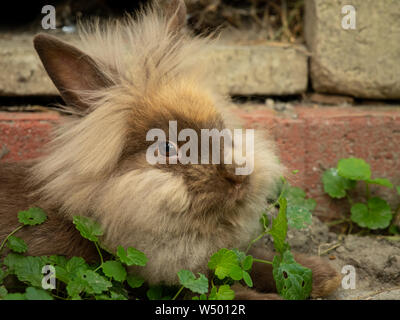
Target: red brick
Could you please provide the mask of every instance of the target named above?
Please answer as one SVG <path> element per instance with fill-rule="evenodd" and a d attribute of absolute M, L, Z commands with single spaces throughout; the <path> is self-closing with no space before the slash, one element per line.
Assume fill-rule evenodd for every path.
<path fill-rule="evenodd" d="M 396 185 L 400 185 L 400 108 L 373 109 L 350 107 L 343 108 L 331 107 L 312 108 L 297 106 L 294 114 L 286 116 L 274 112 L 270 110 L 257 108 L 246 110 L 239 109 L 235 112 L 242 117 L 247 127 L 266 128 L 277 141 L 282 161 L 289 169 L 289 173 L 296 168 L 300 172 L 290 179 L 292 183 L 305 189 L 310 196 L 317 200 L 318 204 L 316 214 L 323 218 L 339 217 L 348 207 L 346 201 L 333 200 L 324 194 L 321 179 L 324 170 L 337 165 L 338 159 L 353 156 L 365 159 L 371 166 L 374 177 L 387 177 Z M 40 155 L 42 146 L 49 140 L 49 134 L 52 127 L 61 118 L 55 113 L 0 113 L 0 147 L 5 144 L 10 151 L 1 161 L 17 161 L 34 158 Z M 393 190 L 376 187 L 371 191 L 388 199 L 392 205 L 398 204 L 400 199 Z"/>
<path fill-rule="evenodd" d="M 0 160 L 5 161 L 16 161 L 30 159 L 40 156 L 42 147 L 49 139 L 50 130 L 59 119 L 58 113 L 10 113 L 0 112 L 0 152 L 3 146 L 7 148 L 10 151 Z"/>

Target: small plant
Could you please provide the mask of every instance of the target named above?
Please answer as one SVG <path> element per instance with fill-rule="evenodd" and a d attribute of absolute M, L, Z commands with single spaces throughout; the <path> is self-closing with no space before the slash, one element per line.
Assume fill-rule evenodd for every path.
<path fill-rule="evenodd" d="M 350 216 L 334 222 L 330 225 L 345 223 L 349 223 L 349 232 L 351 232 L 353 222 L 362 228 L 366 228 L 367 230 L 386 229 L 393 234 L 400 234 L 398 228 L 393 224 L 395 216 L 399 213 L 400 207 L 393 211 L 387 202 L 383 199 L 379 197 L 371 195 L 370 186 L 375 185 L 392 189 L 393 185 L 387 178 L 372 178 L 370 165 L 361 159 L 355 158 L 340 159 L 336 168 L 331 168 L 325 171 L 322 178 L 324 190 L 330 197 L 338 199 L 347 198 L 350 205 Z M 351 193 L 359 183 L 364 184 L 365 189 L 364 202 L 355 202 L 351 195 Z M 400 186 L 398 186 L 397 191 L 400 195 Z"/>
<path fill-rule="evenodd" d="M 119 246 L 114 254 L 100 246 L 99 237 L 104 233 L 98 223 L 86 217 L 74 216 L 73 222 L 82 237 L 92 241 L 98 252 L 100 263 L 96 265 L 89 264 L 81 257 L 73 257 L 69 259 L 63 256 L 24 256 L 29 246 L 20 238 L 14 236 L 20 229 L 40 224 L 46 221 L 47 215 L 39 208 L 33 208 L 18 213 L 20 225 L 3 240 L 0 246 L 0 255 L 5 246 L 12 251 L 0 261 L 0 299 L 13 300 L 51 300 L 55 299 L 72 300 L 92 299 L 101 300 L 126 300 L 132 298 L 132 289 L 141 287 L 144 283 L 144 279 L 134 274 L 128 274 L 126 266 L 144 267 L 148 260 L 144 253 L 132 247 L 126 248 Z M 265 212 L 259 220 L 264 231 L 250 242 L 245 252 L 234 249 L 223 248 L 211 256 L 208 265 L 212 275 L 211 279 L 200 273 L 196 276 L 189 270 L 180 270 L 177 275 L 181 288 L 157 286 L 150 287 L 146 293 L 146 297 L 135 296 L 134 299 L 148 299 L 152 300 L 186 298 L 181 294 L 184 288 L 194 293 L 193 300 L 232 300 L 236 296 L 230 285 L 239 281 L 253 288 L 253 281 L 250 274 L 253 263 L 264 263 L 273 265 L 273 274 L 279 294 L 285 299 L 305 299 L 310 295 L 312 282 L 311 270 L 302 266 L 295 261 L 286 238 L 288 226 L 300 229 L 311 224 L 311 212 L 315 206 L 315 200 L 305 199 L 305 194 L 301 189 L 289 186 L 284 178 L 279 198 L 268 208 L 267 212 L 279 205 L 279 212 L 271 222 Z M 276 255 L 272 261 L 258 260 L 247 254 L 253 244 L 263 238 L 266 234 L 273 238 Z M 56 289 L 44 290 L 42 286 L 43 276 L 42 270 L 45 265 L 54 266 L 57 283 Z M 17 287 L 7 288 L 3 283 L 7 276 L 15 277 L 19 283 Z M 103 254 L 103 249 L 109 253 L 110 258 L 105 260 Z"/>

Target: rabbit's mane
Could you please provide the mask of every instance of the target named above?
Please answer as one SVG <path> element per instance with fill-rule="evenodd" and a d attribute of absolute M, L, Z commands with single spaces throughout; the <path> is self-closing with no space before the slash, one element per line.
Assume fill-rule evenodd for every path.
<path fill-rule="evenodd" d="M 213 91 L 209 82 L 203 81 L 206 66 L 200 62 L 209 43 L 207 38 L 193 37 L 182 31 L 169 30 L 169 19 L 156 3 L 139 11 L 135 17 L 128 15 L 122 20 L 111 20 L 106 22 L 92 21 L 79 26 L 79 39 L 71 43 L 93 59 L 101 72 L 111 84 L 109 88 L 89 91 L 76 91 L 82 99 L 89 105 L 89 109 L 84 111 L 68 106 L 63 107 L 77 116 L 67 116 L 55 131 L 54 136 L 47 149 L 47 153 L 32 170 L 33 184 L 42 186 L 37 192 L 42 201 L 46 200 L 52 205 L 60 206 L 61 211 L 69 215 L 91 210 L 86 206 L 101 184 L 103 178 L 107 178 L 116 165 L 123 151 L 128 136 L 131 130 L 144 131 L 149 129 L 140 119 L 150 120 L 156 116 L 160 102 L 160 95 L 168 98 L 175 93 L 167 88 L 173 83 L 190 93 L 194 83 L 213 95 Z M 216 112 L 208 106 L 200 107 L 196 106 L 195 112 L 181 109 L 179 105 L 171 103 L 172 109 L 177 107 L 176 113 L 190 113 L 193 118 L 205 118 Z M 148 105 L 147 109 L 134 108 L 140 102 Z"/>
<path fill-rule="evenodd" d="M 176 280 L 176 272 L 182 268 L 206 272 L 206 262 L 210 254 L 223 247 L 239 247 L 247 244 L 260 228 L 258 220 L 268 197 L 283 171 L 271 142 L 256 138 L 254 154 L 255 167 L 251 179 L 251 189 L 243 203 L 235 207 L 234 197 L 227 197 L 226 190 L 213 182 L 217 177 L 213 166 L 196 166 L 179 174 L 173 170 L 166 170 L 151 166 L 143 158 L 146 133 L 150 128 L 161 128 L 172 119 L 188 127 L 197 128 L 215 128 L 215 123 L 221 123 L 221 108 L 226 108 L 227 100 L 213 89 L 212 77 L 207 77 L 207 67 L 204 57 L 209 43 L 208 39 L 192 37 L 183 32 L 170 30 L 170 21 L 164 13 L 155 6 L 141 11 L 135 19 L 129 16 L 122 21 L 109 22 L 104 25 L 93 23 L 81 30 L 81 39 L 75 46 L 92 58 L 110 85 L 98 90 L 76 92 L 89 108 L 80 115 L 66 117 L 55 133 L 46 153 L 30 171 L 39 205 L 69 219 L 76 215 L 93 216 L 105 228 L 104 245 L 115 249 L 116 245 L 132 246 L 144 251 L 152 258 L 145 270 L 139 270 L 146 279 L 154 283 L 162 281 L 173 284 Z"/>
<path fill-rule="evenodd" d="M 159 7 L 156 2 L 149 6 L 142 9 L 134 16 L 127 14 L 123 19 L 111 20 L 102 23 L 97 20 L 80 24 L 79 33 L 80 38 L 77 47 L 87 54 L 98 64 L 99 68 L 114 85 L 128 86 L 130 90 L 136 90 L 142 93 L 150 91 L 158 87 L 161 82 L 165 83 L 183 76 L 195 78 L 197 82 L 202 80 L 207 71 L 207 64 L 202 63 L 205 51 L 209 48 L 210 37 L 195 37 L 181 30 L 171 30 L 169 26 L 170 19 Z"/>

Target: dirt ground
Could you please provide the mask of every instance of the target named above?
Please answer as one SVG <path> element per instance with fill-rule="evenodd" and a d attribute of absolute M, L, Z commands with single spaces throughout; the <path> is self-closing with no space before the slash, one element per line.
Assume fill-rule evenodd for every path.
<path fill-rule="evenodd" d="M 357 236 L 353 235 L 343 236 L 329 231 L 329 228 L 317 218 L 313 216 L 313 223 L 309 228 L 301 230 L 289 230 L 288 235 L 288 240 L 293 251 L 322 256 L 327 260 L 340 272 L 344 266 L 349 265 L 354 266 L 356 274 L 355 289 L 345 289 L 341 287 L 334 293 L 325 299 L 340 300 L 400 300 L 400 241 L 389 241 L 385 239 L 379 239 L 369 236 Z M 266 246 L 272 246 L 271 239 L 266 239 Z"/>

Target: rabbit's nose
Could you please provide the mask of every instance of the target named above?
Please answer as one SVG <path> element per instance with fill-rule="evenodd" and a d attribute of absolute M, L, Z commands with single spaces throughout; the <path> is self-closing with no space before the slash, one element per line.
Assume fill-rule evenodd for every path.
<path fill-rule="evenodd" d="M 238 168 L 234 165 L 229 164 L 225 164 L 220 166 L 220 171 L 223 178 L 225 179 L 237 188 L 238 188 L 248 179 L 248 175 L 240 175 L 236 174 L 236 168 Z"/>

